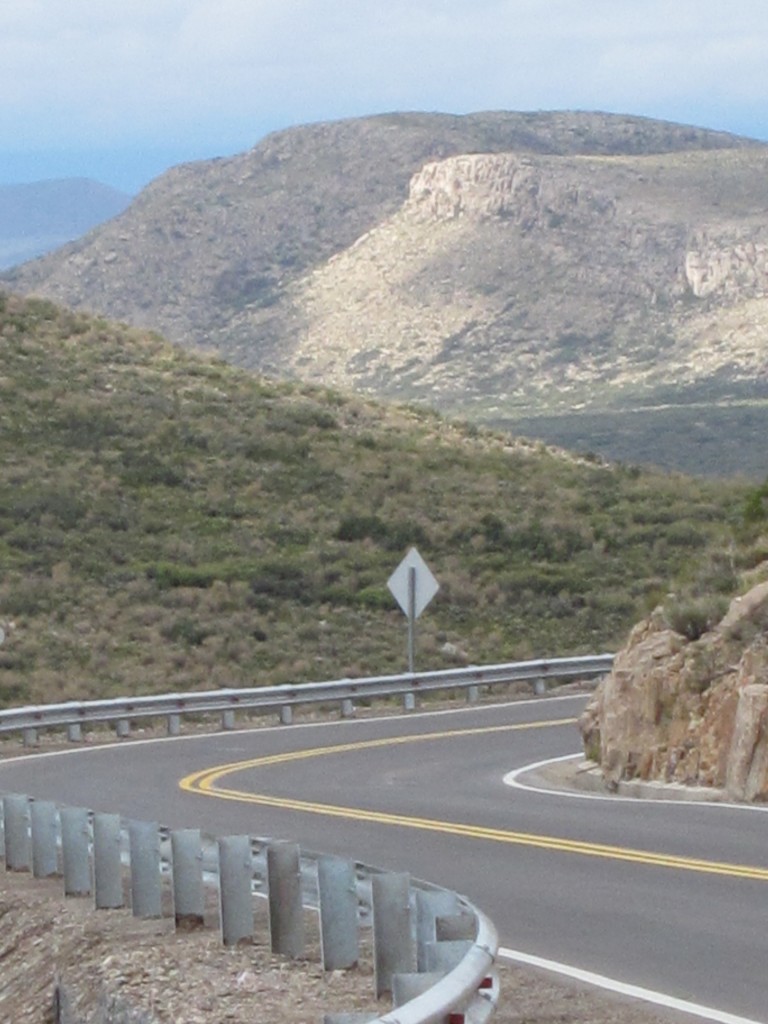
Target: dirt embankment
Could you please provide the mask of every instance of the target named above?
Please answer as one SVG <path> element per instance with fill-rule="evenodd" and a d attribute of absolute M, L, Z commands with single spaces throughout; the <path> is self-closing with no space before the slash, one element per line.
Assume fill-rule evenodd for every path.
<path fill-rule="evenodd" d="M 175 934 L 172 919 L 136 921 L 128 910 L 94 912 L 90 899 L 63 899 L 60 880 L 35 881 L 27 874 L 0 873 L 0 1019 L 13 1024 L 209 1024 L 252 1024 L 256 1019 L 287 1024 L 320 1024 L 326 1012 L 369 1011 L 380 1016 L 391 1008 L 387 1001 L 375 1002 L 369 949 L 364 942 L 361 966 L 355 971 L 324 973 L 317 959 L 316 943 L 310 942 L 308 960 L 290 962 L 270 954 L 265 906 L 257 906 L 258 937 L 255 943 L 224 949 L 216 927 L 214 900 L 209 907 L 209 929 Z M 526 968 L 501 965 L 502 1001 L 494 1020 L 498 1024 L 660 1024 L 673 1019 L 644 1004 L 615 997 Z M 54 1006 L 58 984 L 60 988 L 60 1015 L 57 1022 Z"/>

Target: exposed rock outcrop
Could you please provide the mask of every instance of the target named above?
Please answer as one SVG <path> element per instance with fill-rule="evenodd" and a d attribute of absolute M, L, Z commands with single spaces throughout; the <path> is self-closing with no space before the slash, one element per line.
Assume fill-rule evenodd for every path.
<path fill-rule="evenodd" d="M 633 630 L 625 648 L 617 655 L 612 672 L 602 682 L 580 721 L 586 755 L 597 762 L 609 787 L 634 778 L 722 788 L 732 800 L 768 801 L 768 582 L 763 582 L 733 601 L 719 625 L 692 641 L 670 627 L 660 608 Z"/>
<path fill-rule="evenodd" d="M 703 298 L 718 292 L 730 297 L 750 295 L 761 297 L 768 293 L 768 245 L 762 242 L 743 240 L 730 245 L 715 242 L 706 238 L 696 239 L 696 247 L 686 252 L 685 265 L 685 276 L 693 294 L 698 298 Z"/>
<path fill-rule="evenodd" d="M 565 218 L 577 215 L 611 217 L 615 211 L 615 201 L 609 192 L 602 193 L 585 186 L 583 176 L 574 175 L 570 178 L 552 165 L 511 153 L 486 153 L 461 155 L 426 164 L 411 180 L 409 194 L 409 208 L 442 220 L 465 216 L 477 218 L 496 217 L 510 218 L 529 227 L 544 224 L 551 227 L 559 227 Z"/>

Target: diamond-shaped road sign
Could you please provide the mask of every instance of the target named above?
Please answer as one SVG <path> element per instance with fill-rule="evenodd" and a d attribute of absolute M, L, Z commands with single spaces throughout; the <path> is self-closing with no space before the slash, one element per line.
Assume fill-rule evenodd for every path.
<path fill-rule="evenodd" d="M 410 549 L 388 580 L 388 587 L 405 614 L 417 619 L 439 590 L 439 584 L 415 547 Z M 411 599 L 410 587 L 411 570 L 414 570 L 413 608 L 410 607 Z"/>

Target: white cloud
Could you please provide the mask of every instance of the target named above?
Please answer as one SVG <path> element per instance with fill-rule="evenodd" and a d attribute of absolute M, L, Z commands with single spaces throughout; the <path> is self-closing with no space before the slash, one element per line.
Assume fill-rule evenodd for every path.
<path fill-rule="evenodd" d="M 768 90 L 768 21 L 763 0 L 613 0 L 305 0 L 134 0 L 118 6 L 99 0 L 1 0 L 0 11 L 0 133 L 20 146 L 150 140 L 206 134 L 213 139 L 222 126 L 284 123 L 388 109 L 444 109 L 572 107 L 674 113 L 684 121 L 686 109 L 728 111 L 743 103 L 756 110 Z"/>

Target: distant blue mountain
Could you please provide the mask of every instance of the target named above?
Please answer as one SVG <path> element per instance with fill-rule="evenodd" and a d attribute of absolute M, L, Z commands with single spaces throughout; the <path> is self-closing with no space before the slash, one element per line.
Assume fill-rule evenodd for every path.
<path fill-rule="evenodd" d="M 7 268 L 41 255 L 81 236 L 97 225 L 116 216 L 126 208 L 132 199 L 130 195 L 98 182 L 80 178 L 43 181 L 25 184 L 0 185 L 0 269 Z"/>

